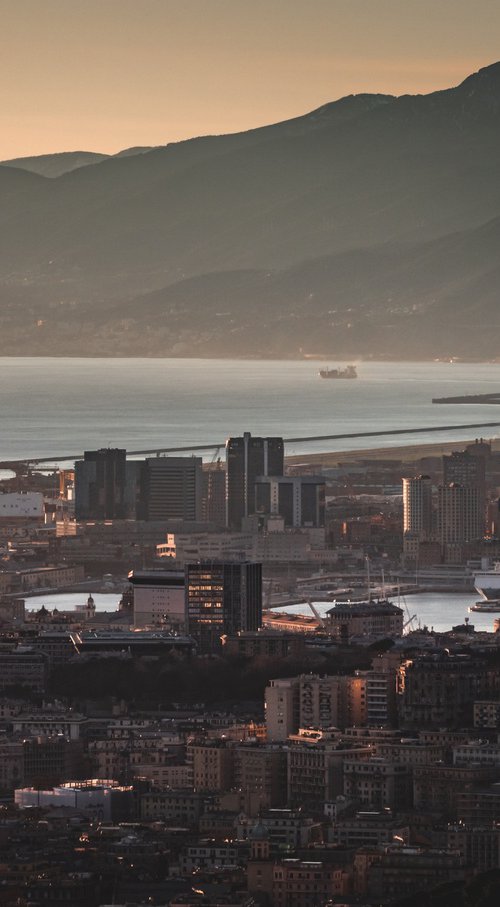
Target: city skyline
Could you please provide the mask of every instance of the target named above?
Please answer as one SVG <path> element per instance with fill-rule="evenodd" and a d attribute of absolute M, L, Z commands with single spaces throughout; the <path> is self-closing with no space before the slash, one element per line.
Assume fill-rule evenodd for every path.
<path fill-rule="evenodd" d="M 92 0 L 80 5 L 48 0 L 43 5 L 31 0 L 0 0 L 4 37 L 0 159 L 73 150 L 113 153 L 136 144 L 160 145 L 204 134 L 236 132 L 297 116 L 343 96 L 355 93 L 426 93 L 459 83 L 470 73 L 497 60 L 496 35 L 500 21 L 500 10 L 489 0 L 474 4 L 447 1 L 439 4 L 408 2 L 403 8 L 393 0 L 341 2 L 288 3 L 276 0 L 270 5 L 257 0 L 250 8 L 241 2 L 189 0 L 174 2 L 109 0 L 104 4 Z"/>

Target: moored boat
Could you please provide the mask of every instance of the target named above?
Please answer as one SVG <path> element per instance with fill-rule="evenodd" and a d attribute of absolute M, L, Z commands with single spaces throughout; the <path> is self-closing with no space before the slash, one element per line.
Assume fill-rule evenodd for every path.
<path fill-rule="evenodd" d="M 477 602 L 469 607 L 469 612 L 490 613 L 500 613 L 500 600 L 496 600 L 482 601 Z"/>

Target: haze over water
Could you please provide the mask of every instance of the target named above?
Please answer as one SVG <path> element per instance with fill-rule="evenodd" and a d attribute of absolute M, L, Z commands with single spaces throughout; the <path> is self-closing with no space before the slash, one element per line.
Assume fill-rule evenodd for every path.
<path fill-rule="evenodd" d="M 432 405 L 432 397 L 500 391 L 500 364 L 359 362 L 357 380 L 324 381 L 317 376 L 322 363 L 311 361 L 259 361 L 178 359 L 0 358 L 0 460 L 80 454 L 84 450 L 111 445 L 135 449 L 224 443 L 227 437 L 247 430 L 255 434 L 295 437 L 500 421 L 500 407 L 492 405 Z M 458 431 L 287 445 L 287 454 L 397 446 L 405 444 L 459 440 L 483 434 L 486 438 L 499 435 L 500 429 Z"/>

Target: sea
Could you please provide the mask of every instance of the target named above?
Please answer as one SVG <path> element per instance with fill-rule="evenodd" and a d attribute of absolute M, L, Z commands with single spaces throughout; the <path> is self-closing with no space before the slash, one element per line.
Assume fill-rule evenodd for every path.
<path fill-rule="evenodd" d="M 192 445 L 214 445 L 214 452 L 203 453 L 208 460 L 228 436 L 245 432 L 289 438 L 463 424 L 500 420 L 499 405 L 434 405 L 432 397 L 500 391 L 500 363 L 396 362 L 357 361 L 358 380 L 322 381 L 317 372 L 324 365 L 345 366 L 345 362 L 186 359 L 0 358 L 0 461 L 52 456 L 70 461 L 85 450 L 107 446 L 124 447 L 130 451 Z M 335 450 L 361 449 L 474 438 L 481 430 L 458 430 L 400 436 L 286 444 L 287 455 Z M 497 436 L 500 427 L 484 430 L 485 436 Z"/>
<path fill-rule="evenodd" d="M 411 626 L 414 630 L 424 625 L 439 631 L 449 630 L 454 625 L 462 623 L 467 616 L 477 630 L 492 631 L 495 618 L 500 614 L 468 613 L 468 607 L 480 598 L 477 593 L 426 592 L 408 595 L 399 599 L 393 598 L 394 603 L 403 608 L 406 620 L 413 618 Z M 25 599 L 26 610 L 37 610 L 44 605 L 47 609 L 74 610 L 77 605 L 84 605 L 89 594 L 83 591 L 78 593 L 43 593 Z M 117 609 L 121 595 L 115 592 L 103 593 L 92 592 L 97 611 L 113 611 Z M 311 615 L 310 609 L 305 605 L 292 605 L 272 610 Z M 318 612 L 323 614 L 333 606 L 331 602 L 315 602 Z"/>
<path fill-rule="evenodd" d="M 463 624 L 467 617 L 477 631 L 493 631 L 494 622 L 495 618 L 500 618 L 500 613 L 469 613 L 468 608 L 480 599 L 478 593 L 422 592 L 408 595 L 399 599 L 395 597 L 391 599 L 394 604 L 398 604 L 403 610 L 405 615 L 404 620 L 410 622 L 407 629 L 417 629 L 426 626 L 431 629 L 441 632 L 449 630 L 456 625 Z M 312 615 L 307 605 L 292 605 L 272 610 L 290 613 Z M 325 614 L 332 606 L 332 602 L 315 602 L 315 606 L 321 615 Z"/>

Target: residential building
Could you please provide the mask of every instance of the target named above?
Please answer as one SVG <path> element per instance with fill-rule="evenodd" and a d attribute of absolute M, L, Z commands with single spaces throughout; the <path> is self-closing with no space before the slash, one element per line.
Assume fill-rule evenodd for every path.
<path fill-rule="evenodd" d="M 491 729 L 500 728 L 500 701 L 497 700 L 483 701 L 474 702 L 473 709 L 473 719 L 474 727 L 479 728 L 489 728 Z"/>
<path fill-rule="evenodd" d="M 265 691 L 265 710 L 267 739 L 273 742 L 286 741 L 290 734 L 296 733 L 300 725 L 300 677 L 291 677 L 293 678 L 275 679 L 271 680 Z"/>
<path fill-rule="evenodd" d="M 33 737 L 24 740 L 22 745 L 23 751 L 23 768 L 24 784 L 41 789 L 64 782 L 69 778 L 84 778 L 87 766 L 84 757 L 83 745 L 81 740 L 70 740 L 62 735 L 45 737 Z"/>
<path fill-rule="evenodd" d="M 355 759 L 368 759 L 372 752 L 371 747 L 341 743 L 341 731 L 299 729 L 299 733 L 289 738 L 288 768 L 288 801 L 291 808 L 301 807 L 318 815 L 323 813 L 325 801 L 330 801 L 343 792 L 343 769 L 345 760 L 351 757 Z"/>
<path fill-rule="evenodd" d="M 0 691 L 4 691 L 14 687 L 23 687 L 34 693 L 44 693 L 48 677 L 48 661 L 46 656 L 27 647 L 20 646 L 6 651 L 0 651 Z"/>
<path fill-rule="evenodd" d="M 299 726 L 303 728 L 311 727 L 320 728 L 345 727 L 347 720 L 347 704 L 350 678 L 346 676 L 322 676 L 310 674 L 300 676 L 300 697 Z"/>
<path fill-rule="evenodd" d="M 148 792 L 141 795 L 140 802 L 140 813 L 142 821 L 149 821 L 159 819 L 188 825 L 190 827 L 196 827 L 200 817 L 209 807 L 213 806 L 214 797 L 201 792 L 194 791 L 190 788 L 158 792 Z"/>
<path fill-rule="evenodd" d="M 491 870 L 498 870 L 500 866 L 500 825 L 480 827 L 457 824 L 448 827 L 447 840 L 447 850 L 460 853 L 468 865 L 474 866 L 474 870 L 479 873 L 487 872 Z"/>
<path fill-rule="evenodd" d="M 413 771 L 413 803 L 415 810 L 457 821 L 462 818 L 461 811 L 462 804 L 460 798 L 462 792 L 495 782 L 499 774 L 496 768 L 485 766 L 452 766 L 441 763 L 430 765 L 414 766 Z M 493 798 L 498 808 L 498 799 Z M 469 821 L 468 817 L 463 821 Z"/>
<path fill-rule="evenodd" d="M 357 758 L 346 758 L 343 763 L 344 783 L 344 795 L 350 800 L 378 810 L 388 808 L 402 810 L 411 807 L 413 798 L 412 781 L 412 774 L 410 766 L 389 761 L 373 755 L 370 759 L 361 760 Z"/>
<path fill-rule="evenodd" d="M 11 739 L 0 739 L 0 790 L 2 794 L 11 794 L 15 788 L 24 783 L 23 743 L 20 739 L 15 740 Z"/>
<path fill-rule="evenodd" d="M 470 875 L 464 859 L 460 854 L 414 847 L 396 846 L 391 848 L 363 849 L 357 852 L 354 862 L 355 868 L 355 890 L 360 894 L 366 895 L 377 902 L 400 899 L 445 883 L 455 881 L 463 883 Z M 365 855 L 369 858 L 367 868 L 359 876 L 357 870 Z"/>
<path fill-rule="evenodd" d="M 346 869 L 327 862 L 302 860 L 298 859 L 284 859 L 275 864 L 273 871 L 272 894 L 271 903 L 276 907 L 311 907 L 333 902 L 348 894 L 350 890 L 350 876 Z"/>
<path fill-rule="evenodd" d="M 62 736 L 70 740 L 78 740 L 87 726 L 87 718 L 75 712 L 55 709 L 21 712 L 13 717 L 12 722 L 14 734 L 21 734 L 26 737 L 42 737 Z"/>
<path fill-rule="evenodd" d="M 259 797 L 260 805 L 259 809 L 281 807 L 286 806 L 287 792 L 287 750 L 281 745 L 250 742 L 235 747 L 235 786 L 239 789 Z"/>
<path fill-rule="evenodd" d="M 263 627 L 256 631 L 240 631 L 233 636 L 228 636 L 225 641 L 224 649 L 227 654 L 241 655 L 247 657 L 275 657 L 279 658 L 294 657 L 299 658 L 305 655 L 305 636 L 298 633 L 292 633 L 276 629 Z"/>
<path fill-rule="evenodd" d="M 235 750 L 225 741 L 220 739 L 209 741 L 194 741 L 187 744 L 187 763 L 191 766 L 193 783 L 194 791 L 219 792 L 228 791 L 233 786 L 234 776 Z"/>
<path fill-rule="evenodd" d="M 402 664 L 399 670 L 399 713 L 402 726 L 410 728 L 446 728 L 451 729 L 472 725 L 473 704 L 476 699 L 496 693 L 498 689 L 499 678 L 496 672 L 483 663 L 474 660 L 465 655 L 450 655 L 444 652 L 433 654 L 421 655 Z"/>

